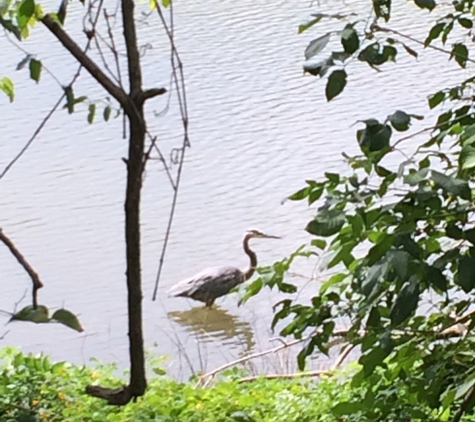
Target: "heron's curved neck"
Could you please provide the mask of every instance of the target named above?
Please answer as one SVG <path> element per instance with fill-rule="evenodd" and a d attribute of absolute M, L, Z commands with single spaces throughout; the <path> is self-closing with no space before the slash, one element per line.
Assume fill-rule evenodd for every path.
<path fill-rule="evenodd" d="M 243 281 L 249 280 L 253 275 L 255 271 L 255 267 L 257 266 L 257 257 L 255 253 L 250 249 L 249 242 L 251 237 L 248 235 L 246 235 L 243 241 L 243 248 L 246 254 L 249 256 L 250 260 L 250 264 L 249 268 L 245 271 L 244 276 L 245 274 L 245 280 Z"/>

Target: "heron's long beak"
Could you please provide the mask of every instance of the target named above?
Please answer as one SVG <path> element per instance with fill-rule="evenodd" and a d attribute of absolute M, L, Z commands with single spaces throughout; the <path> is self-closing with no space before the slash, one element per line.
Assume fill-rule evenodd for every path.
<path fill-rule="evenodd" d="M 281 239 L 282 238 L 278 236 L 268 235 L 264 235 L 265 238 L 277 239 Z"/>

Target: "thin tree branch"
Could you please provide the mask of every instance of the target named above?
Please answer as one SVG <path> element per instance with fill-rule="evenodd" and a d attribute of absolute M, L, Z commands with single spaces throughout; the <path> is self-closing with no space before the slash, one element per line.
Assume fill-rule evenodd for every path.
<path fill-rule="evenodd" d="M 423 46 L 429 48 L 442 52 L 451 56 L 455 56 L 460 57 L 469 62 L 475 63 L 475 60 L 461 55 L 455 52 L 449 51 L 439 47 L 429 44 L 426 46 L 425 43 L 408 35 L 406 35 L 396 30 L 391 29 L 382 27 L 374 23 L 371 27 L 372 30 L 381 32 L 390 33 L 400 36 L 416 43 Z"/>
<path fill-rule="evenodd" d="M 122 0 L 122 8 L 123 30 L 127 54 L 129 82 L 129 92 L 132 99 L 138 99 L 142 93 L 142 75 L 140 65 L 140 57 L 138 47 L 135 23 L 134 10 L 134 0 Z"/>
<path fill-rule="evenodd" d="M 151 141 L 151 143 L 145 155 L 144 162 L 145 160 L 144 166 L 149 159 L 150 161 L 150 156 L 153 148 L 154 149 L 155 149 L 159 156 L 158 160 L 159 159 L 162 162 L 171 185 L 174 190 L 176 189 L 175 183 L 171 174 L 170 170 L 160 149 L 156 144 L 157 142 L 157 137 L 152 137 L 150 133 L 148 131 L 147 134 Z"/>
<path fill-rule="evenodd" d="M 156 9 L 170 42 L 171 47 L 170 56 L 172 67 L 173 81 L 174 79 L 183 125 L 183 142 L 180 154 L 174 193 L 167 228 L 159 262 L 152 299 L 154 301 L 156 300 L 159 282 L 164 263 L 164 260 L 171 231 L 178 195 L 186 148 L 190 146 L 188 130 L 188 126 L 189 122 L 187 105 L 185 81 L 182 63 L 177 49 L 174 40 L 173 2 L 170 3 L 170 29 L 168 26 L 163 14 L 159 1 L 155 0 Z"/>
<path fill-rule="evenodd" d="M 159 261 L 159 267 L 157 273 L 155 285 L 153 293 L 152 300 L 155 301 L 157 296 L 158 288 L 161 272 L 163 268 L 166 250 L 171 232 L 172 223 L 176 207 L 179 189 L 179 184 L 181 179 L 181 175 L 184 161 L 185 150 L 186 146 L 182 146 L 180 160 L 177 173 L 176 182 L 174 186 L 174 192 L 168 222 L 162 250 L 161 255 Z"/>
<path fill-rule="evenodd" d="M 133 113 L 132 104 L 126 93 L 109 78 L 94 62 L 85 52 L 83 52 L 80 48 L 56 21 L 48 14 L 43 17 L 42 22 L 56 37 L 61 43 L 70 53 L 90 74 L 110 94 L 115 98 L 128 113 Z"/>
<path fill-rule="evenodd" d="M 348 344 L 344 346 L 343 347 L 340 354 L 339 355 L 333 366 L 333 369 L 335 369 L 339 367 L 350 353 L 355 347 L 357 345 L 352 344 Z"/>
<path fill-rule="evenodd" d="M 49 111 L 28 141 L 15 157 L 11 160 L 5 168 L 0 175 L 0 180 L 4 177 L 12 167 L 23 155 L 28 149 L 33 142 L 46 124 L 61 104 L 65 96 L 64 92 L 59 99 L 50 111 Z"/>
<path fill-rule="evenodd" d="M 464 414 L 468 409 L 470 404 L 475 398 L 475 386 L 470 389 L 470 390 L 465 397 L 458 411 L 455 415 L 451 422 L 459 422 Z"/>
<path fill-rule="evenodd" d="M 37 293 L 39 289 L 43 287 L 43 284 L 39 277 L 37 273 L 20 252 L 9 238 L 8 236 L 4 234 L 2 229 L 0 227 L 0 241 L 4 243 L 13 255 L 31 278 L 33 284 L 32 295 L 33 300 L 32 304 L 35 309 L 37 306 Z"/>
<path fill-rule="evenodd" d="M 117 73 L 119 84 L 123 90 L 122 76 L 120 64 L 118 51 L 116 46 L 114 37 L 110 21 L 111 15 L 110 16 L 105 8 L 104 13 L 104 15 L 108 33 L 110 41 L 111 41 L 111 51 L 114 57 Z"/>
<path fill-rule="evenodd" d="M 166 88 L 153 88 L 144 91 L 142 97 L 144 101 L 145 101 L 151 98 L 165 94 L 167 92 Z"/>

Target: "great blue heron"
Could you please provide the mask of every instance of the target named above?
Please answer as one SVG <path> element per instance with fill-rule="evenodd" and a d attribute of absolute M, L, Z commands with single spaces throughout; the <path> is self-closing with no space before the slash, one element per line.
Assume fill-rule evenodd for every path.
<path fill-rule="evenodd" d="M 250 279 L 254 273 L 257 262 L 257 255 L 249 248 L 249 240 L 255 238 L 267 238 L 280 239 L 276 236 L 267 235 L 257 230 L 248 230 L 243 239 L 243 249 L 250 259 L 250 266 L 244 271 L 238 268 L 231 266 L 225 266 L 206 269 L 192 277 L 184 280 L 173 286 L 169 292 L 169 296 L 178 297 L 187 297 L 205 303 L 207 307 L 211 307 L 216 299 L 229 293 L 236 286 Z"/>

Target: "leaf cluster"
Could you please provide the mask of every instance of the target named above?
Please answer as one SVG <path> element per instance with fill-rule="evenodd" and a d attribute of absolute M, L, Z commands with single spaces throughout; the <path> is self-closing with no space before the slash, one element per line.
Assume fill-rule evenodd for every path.
<path fill-rule="evenodd" d="M 309 21 L 299 26 L 298 33 L 309 30 L 323 20 L 332 20 L 338 22 L 334 31 L 328 32 L 312 40 L 308 45 L 305 51 L 305 62 L 303 66 L 304 72 L 316 76 L 323 77 L 329 73 L 326 83 L 325 95 L 328 101 L 340 95 L 346 87 L 348 80 L 347 68 L 352 62 L 357 61 L 367 64 L 371 68 L 379 72 L 386 63 L 396 62 L 398 56 L 401 49 L 412 57 L 417 58 L 419 53 L 405 41 L 412 37 L 388 36 L 392 31 L 397 36 L 398 32 L 380 26 L 379 21 L 389 22 L 391 17 L 392 0 L 375 0 L 371 2 L 373 21 L 364 20 L 352 13 L 344 13 L 328 14 L 320 13 L 312 14 Z M 439 39 L 444 47 L 448 41 L 450 34 L 457 27 L 467 31 L 467 35 L 463 41 L 454 42 L 451 46 L 449 58 L 454 60 L 464 69 L 470 59 L 467 44 L 472 39 L 473 17 L 473 0 L 453 1 L 453 11 L 438 19 L 429 32 L 425 40 L 419 43 L 425 48 L 429 47 L 435 41 Z M 430 12 L 436 8 L 436 2 L 432 0 L 414 0 L 414 4 L 419 8 Z M 339 38 L 340 48 L 326 53 L 326 48 L 333 37 Z"/>
<path fill-rule="evenodd" d="M 311 238 L 308 246 L 297 251 L 299 256 L 324 255 L 324 274 L 330 274 L 322 284 L 316 285 L 313 297 L 306 303 L 292 296 L 276 303 L 273 327 L 281 326 L 280 335 L 297 337 L 310 336 L 298 357 L 299 367 L 304 368 L 306 358 L 315 352 L 328 353 L 341 326 L 349 327 L 344 340 L 358 349 L 361 368 L 352 379 L 356 396 L 335 405 L 335 415 L 346 420 L 450 420 L 461 412 L 468 419 L 473 412 L 475 389 L 473 357 L 475 319 L 472 313 L 475 289 L 475 116 L 472 93 L 475 79 L 471 77 L 454 87 L 446 87 L 428 97 L 428 108 L 433 109 L 443 104 L 444 108 L 433 127 L 420 133 L 430 133 L 427 139 L 414 147 L 410 156 L 400 150 L 402 142 L 413 142 L 414 136 L 405 134 L 421 116 L 398 110 L 383 119 L 369 118 L 360 122 L 362 126 L 355 134 L 361 153 L 351 156 L 344 154 L 349 170 L 343 174 L 326 172 L 321 179 L 306 181 L 306 186 L 290 196 L 290 200 L 307 202 L 315 214 L 305 227 Z M 376 0 L 371 3 L 374 20 L 368 24 L 348 15 L 320 15 L 299 28 L 300 32 L 308 30 L 323 19 L 335 19 L 340 28 L 315 39 L 307 46 L 305 71 L 321 77 L 329 73 L 326 83 L 326 98 L 330 100 L 341 94 L 346 86 L 348 65 L 355 59 L 379 71 L 382 65 L 395 61 L 401 48 L 415 58 L 419 54 L 404 42 L 411 37 L 381 26 L 390 24 L 392 0 Z M 464 69 L 470 60 L 468 44 L 472 37 L 474 1 L 455 1 L 450 13 L 438 19 L 420 44 L 427 48 L 438 41 L 443 45 L 439 48 Z M 289 259 L 264 269 L 264 274 L 253 283 L 279 288 L 286 283 Z M 312 60 L 323 53 L 335 33 L 340 39 L 341 48 L 315 64 Z M 428 14 L 438 6 L 433 0 L 414 0 L 414 5 Z M 466 34 L 446 48 L 455 25 Z"/>

